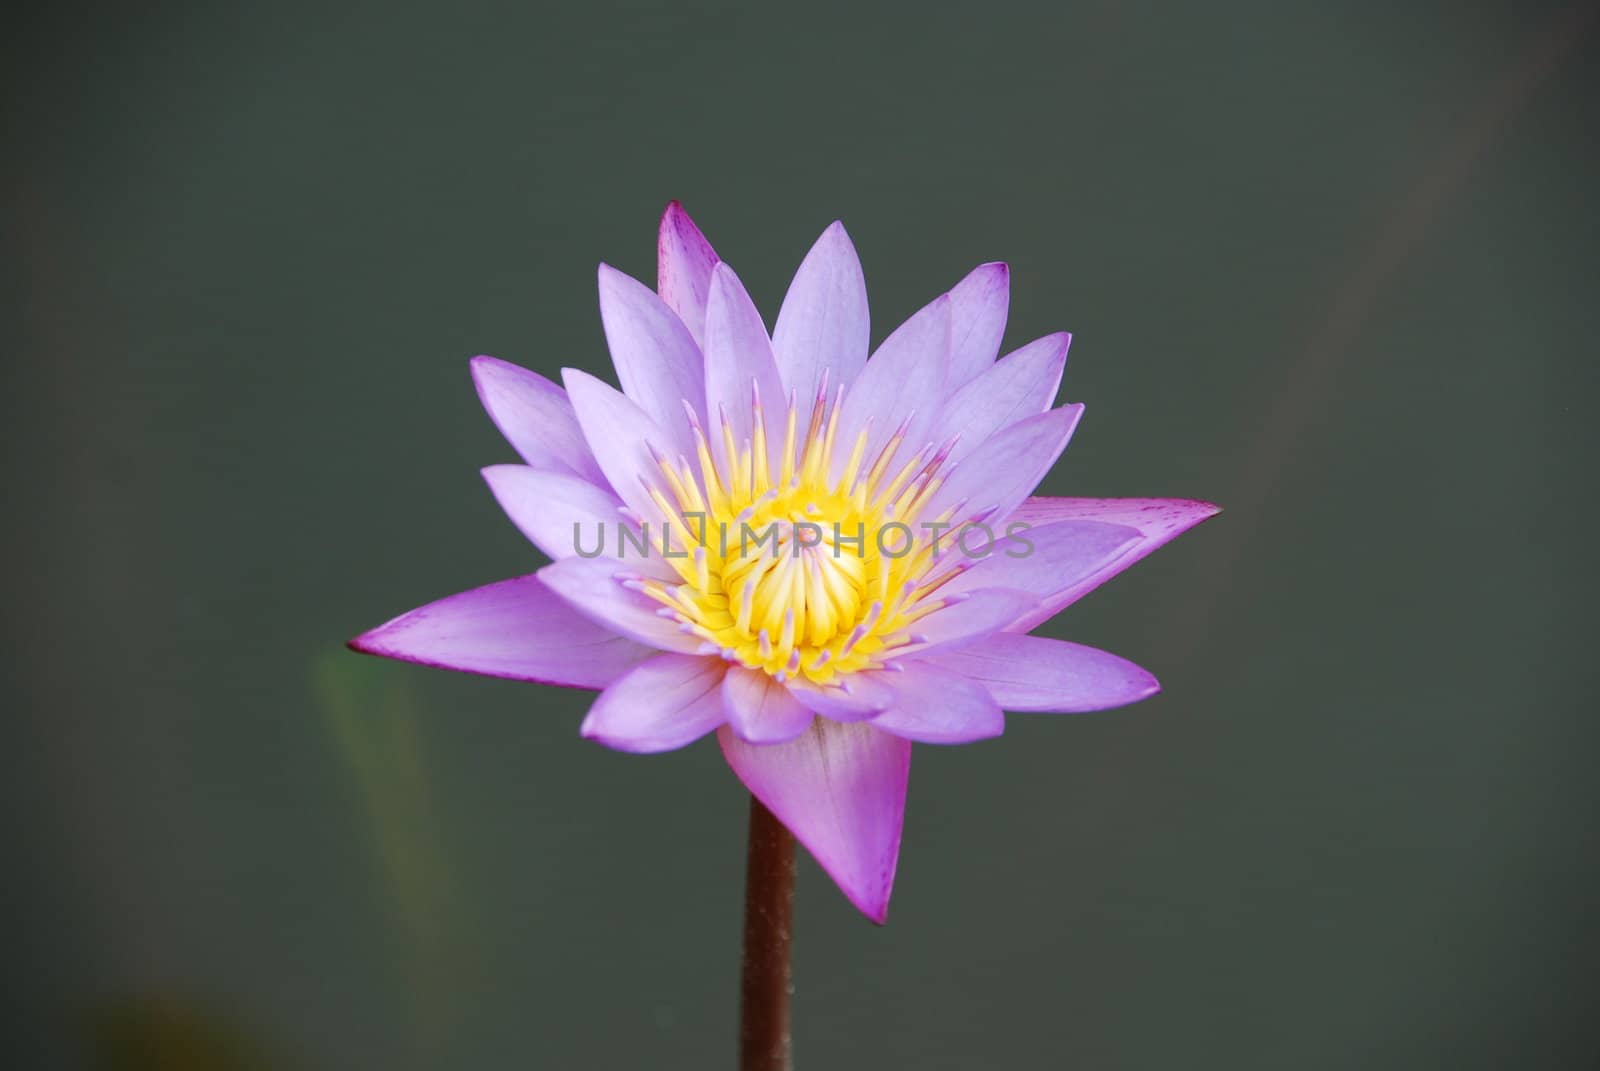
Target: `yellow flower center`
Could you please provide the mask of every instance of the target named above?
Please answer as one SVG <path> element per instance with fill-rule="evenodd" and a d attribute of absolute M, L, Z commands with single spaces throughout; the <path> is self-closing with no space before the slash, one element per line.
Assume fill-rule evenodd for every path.
<path fill-rule="evenodd" d="M 759 395 L 752 400 L 751 435 L 739 443 L 725 412 L 721 414 L 720 457 L 715 456 L 701 424 L 692 418 L 698 463 L 655 455 L 662 481 L 649 489 L 681 551 L 668 555 L 679 581 L 640 580 L 637 587 L 664 604 L 661 612 L 704 641 L 702 649 L 784 681 L 796 677 L 827 686 L 859 670 L 883 668 L 896 654 L 924 639 L 911 630 L 917 621 L 951 602 L 933 594 L 963 568 L 938 569 L 953 540 L 939 540 L 959 505 L 928 521 L 921 516 L 943 481 L 940 471 L 954 442 L 936 451 L 929 445 L 890 472 L 905 437 L 908 419 L 868 464 L 869 427 L 860 430 L 837 477 L 832 477 L 839 425 L 839 395 L 829 408 L 823 387 L 802 430 L 793 397 L 788 404 L 782 445 L 773 465 Z"/>

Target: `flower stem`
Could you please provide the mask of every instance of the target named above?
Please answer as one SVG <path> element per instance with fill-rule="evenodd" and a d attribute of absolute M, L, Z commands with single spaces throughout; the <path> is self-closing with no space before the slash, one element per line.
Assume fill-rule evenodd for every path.
<path fill-rule="evenodd" d="M 790 1021 L 792 919 L 795 875 L 795 845 L 793 835 L 752 795 L 749 822 L 741 993 L 740 1071 L 790 1071 L 792 1064 Z"/>

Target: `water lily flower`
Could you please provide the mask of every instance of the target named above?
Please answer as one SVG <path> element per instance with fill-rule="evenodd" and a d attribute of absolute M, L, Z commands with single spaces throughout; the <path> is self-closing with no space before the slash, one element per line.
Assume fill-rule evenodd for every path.
<path fill-rule="evenodd" d="M 581 735 L 621 751 L 654 752 L 682 747 L 713 731 L 736 777 L 803 843 L 849 899 L 873 921 L 885 919 L 897 863 L 913 743 L 956 744 L 1000 736 L 1007 712 L 1081 712 L 1117 707 L 1155 694 L 1156 678 L 1121 656 L 1027 632 L 1217 510 L 1192 499 L 1029 498 L 1066 446 L 1084 407 L 1055 404 L 1070 335 L 1051 334 L 996 360 L 1008 311 L 1008 267 L 984 263 L 897 328 L 869 355 L 868 303 L 862 268 L 842 224 L 828 226 L 799 266 L 771 332 L 740 281 L 676 202 L 661 220 L 657 291 L 604 264 L 599 271 L 599 312 L 621 390 L 582 370 L 563 369 L 563 384 L 487 356 L 471 364 L 483 405 L 525 464 L 489 466 L 483 476 L 510 519 L 553 562 L 537 572 L 447 597 L 399 617 L 351 641 L 360 651 L 444 668 L 599 691 Z"/>

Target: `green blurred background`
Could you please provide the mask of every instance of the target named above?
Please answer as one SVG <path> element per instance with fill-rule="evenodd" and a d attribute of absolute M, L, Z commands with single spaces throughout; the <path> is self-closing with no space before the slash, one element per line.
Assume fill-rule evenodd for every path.
<path fill-rule="evenodd" d="M 732 1066 L 745 803 L 711 742 L 653 759 L 613 754 L 576 737 L 586 695 L 360 659 L 342 640 L 432 597 L 538 567 L 475 471 L 513 456 L 477 406 L 465 359 L 483 351 L 550 373 L 563 364 L 609 373 L 592 291 L 601 258 L 650 281 L 658 211 L 680 197 L 772 316 L 801 254 L 830 219 L 844 218 L 865 262 L 878 337 L 981 259 L 1009 259 L 1015 283 L 1008 346 L 1063 327 L 1077 335 L 1063 393 L 1089 413 L 1047 494 L 1204 496 L 1228 511 L 1053 621 L 1048 632 L 1120 651 L 1156 671 L 1167 691 L 1133 710 L 1071 718 L 1019 716 L 998 742 L 917 752 L 898 887 L 888 928 L 867 925 L 807 860 L 798 905 L 797 1050 L 804 1068 L 1365 1068 L 1590 1066 L 1595 923 L 1591 420 L 1596 314 L 1597 23 L 1588 8 L 1535 5 L 1243 3 L 840 6 L 274 3 L 52 8 L 14 16 L 4 64 L 6 626 L 3 660 L 6 1066 L 142 1068 L 707 1068 Z"/>

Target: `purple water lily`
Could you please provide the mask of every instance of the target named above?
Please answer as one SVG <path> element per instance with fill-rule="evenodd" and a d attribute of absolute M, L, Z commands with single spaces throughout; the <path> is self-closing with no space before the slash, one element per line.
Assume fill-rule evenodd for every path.
<path fill-rule="evenodd" d="M 1054 406 L 1070 336 L 1051 334 L 996 360 L 1008 309 L 1008 268 L 985 263 L 894 330 L 869 358 L 868 302 L 860 262 L 842 224 L 828 227 L 799 266 L 771 334 L 738 278 L 675 202 L 660 225 L 658 293 L 606 265 L 599 269 L 600 311 L 621 391 L 580 370 L 563 369 L 565 389 L 534 373 L 486 356 L 471 364 L 484 407 L 526 464 L 492 466 L 483 473 L 506 514 L 554 562 L 535 573 L 451 596 L 408 613 L 351 641 L 360 652 L 494 676 L 602 691 L 583 723 L 582 735 L 624 752 L 677 749 L 714 731 L 736 776 L 804 844 L 862 913 L 883 922 L 896 869 L 913 742 L 956 744 L 1000 735 L 1006 711 L 1082 712 L 1120 706 L 1155 694 L 1158 682 L 1136 664 L 1093 648 L 1025 633 L 1218 509 L 1191 499 L 1028 498 L 1066 446 L 1083 406 Z"/>

